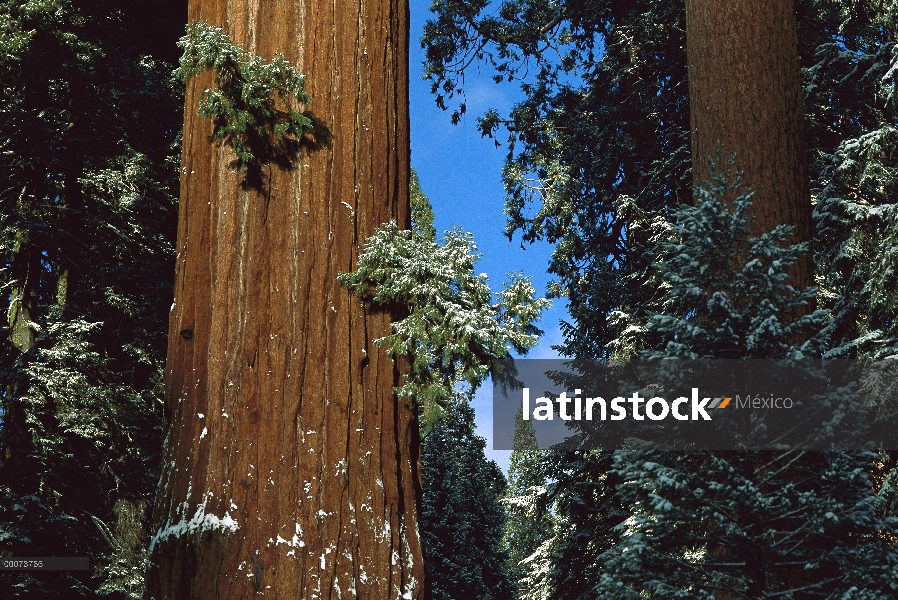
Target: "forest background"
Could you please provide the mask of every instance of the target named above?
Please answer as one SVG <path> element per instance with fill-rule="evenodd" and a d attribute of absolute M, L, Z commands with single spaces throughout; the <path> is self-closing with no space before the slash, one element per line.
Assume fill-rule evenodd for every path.
<path fill-rule="evenodd" d="M 171 281 L 181 96 L 171 76 L 184 23 L 180 2 L 143 9 L 116 3 L 3 2 L 2 48 L 3 120 L 3 285 L 10 307 L 3 356 L 3 421 L 0 472 L 0 542 L 4 555 L 43 556 L 59 548 L 93 558 L 91 573 L 0 573 L 3 597 L 139 597 L 149 534 L 147 521 L 158 475 L 160 428 L 158 403 Z M 551 251 L 556 308 L 542 322 L 551 333 L 560 316 L 570 323 L 549 338 L 567 356 L 594 359 L 637 354 L 719 356 L 725 346 L 748 356 L 777 356 L 795 350 L 788 322 L 802 291 L 783 290 L 774 313 L 784 327 L 761 335 L 756 316 L 771 308 L 755 303 L 716 313 L 689 291 L 720 284 L 688 269 L 651 267 L 675 251 L 700 260 L 718 251 L 673 228 L 677 220 L 729 236 L 775 262 L 761 280 L 778 283 L 802 250 L 783 248 L 784 231 L 760 241 L 750 236 L 743 213 L 715 211 L 736 177 L 721 171 L 691 207 L 683 198 L 691 197 L 683 6 L 676 1 L 583 3 L 509 3 L 493 14 L 485 3 L 437 2 L 439 25 L 424 32 L 428 75 L 451 112 L 422 117 L 426 123 L 447 123 L 465 86 L 468 113 L 457 128 L 428 127 L 453 148 L 441 154 L 433 140 L 413 143 L 412 165 L 422 156 L 422 189 L 433 197 L 437 230 L 451 223 L 473 231 L 485 256 L 481 268 L 500 281 L 513 246 L 493 242 L 506 192 L 512 229 L 544 244 L 526 254 L 528 265 L 541 264 Z M 424 545 L 434 598 L 631 598 L 649 592 L 658 597 L 894 597 L 898 585 L 893 454 L 826 455 L 764 488 L 751 473 L 758 458 L 711 459 L 703 481 L 692 478 L 696 457 L 540 452 L 522 425 L 506 483 L 501 471 L 483 459 L 484 444 L 474 436 L 472 414 L 458 401 L 425 437 Z M 895 214 L 895 6 L 880 2 L 805 1 L 797 2 L 809 158 L 816 226 L 817 310 L 801 324 L 815 330 L 803 352 L 834 357 L 888 357 L 896 354 L 895 296 L 898 219 Z M 503 142 L 506 125 L 517 140 L 504 175 L 505 189 L 472 189 L 472 181 L 495 181 L 500 160 L 478 159 L 468 148 Z M 726 346 L 695 333 L 690 318 L 705 311 L 735 327 Z M 450 68 L 456 59 L 472 70 L 491 58 L 502 85 L 496 92 Z M 699 512 L 707 523 L 730 519 L 713 540 L 687 516 Z M 463 197 L 475 198 L 469 223 L 454 214 Z M 715 491 L 723 509 L 684 492 L 705 489 Z M 532 198 L 525 178 L 535 174 L 545 188 Z M 413 113 L 431 102 L 418 92 L 412 98 Z M 413 3 L 413 24 L 425 19 L 421 6 Z M 794 562 L 809 565 L 802 573 L 788 570 Z M 549 278 L 530 272 L 542 289 Z M 730 562 L 757 568 L 734 571 Z"/>

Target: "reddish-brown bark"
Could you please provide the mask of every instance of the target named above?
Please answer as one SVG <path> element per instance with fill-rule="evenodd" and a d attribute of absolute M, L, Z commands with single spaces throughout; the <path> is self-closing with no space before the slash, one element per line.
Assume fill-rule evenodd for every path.
<path fill-rule="evenodd" d="M 390 315 L 372 310 L 339 286 L 336 274 L 353 269 L 362 243 L 378 224 L 393 219 L 409 223 L 408 186 L 409 181 L 407 7 L 406 0 L 344 3 L 315 0 L 190 0 L 189 17 L 226 28 L 234 40 L 252 53 L 269 59 L 281 51 L 305 75 L 319 146 L 302 150 L 292 170 L 263 167 L 264 191 L 243 189 L 228 146 L 210 145 L 211 123 L 197 116 L 198 97 L 211 82 L 210 72 L 194 78 L 187 85 L 175 297 L 170 320 L 165 402 L 168 427 L 163 474 L 158 491 L 146 599 L 329 598 L 420 598 L 422 593 L 423 568 L 417 526 L 419 483 L 417 422 L 413 411 L 391 394 L 399 374 L 389 358 L 370 343 L 388 332 Z"/>
<path fill-rule="evenodd" d="M 692 152 L 695 183 L 708 178 L 707 155 L 715 156 L 718 140 L 724 160 L 737 151 L 736 169 L 744 171 L 743 185 L 756 191 L 751 214 L 756 217 L 751 230 L 759 234 L 784 223 L 794 226 L 793 242 L 808 241 L 812 238 L 811 210 L 794 0 L 687 0 L 687 46 Z M 809 254 L 792 271 L 791 285 L 799 290 L 814 283 L 813 263 Z"/>

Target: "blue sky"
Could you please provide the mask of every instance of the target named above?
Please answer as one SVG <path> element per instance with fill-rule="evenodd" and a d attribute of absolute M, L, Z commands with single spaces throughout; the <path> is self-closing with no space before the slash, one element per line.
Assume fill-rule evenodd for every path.
<path fill-rule="evenodd" d="M 435 225 L 438 233 L 456 226 L 472 233 L 482 256 L 476 271 L 488 273 L 493 291 L 500 289 L 507 273 L 521 271 L 530 276 L 540 295 L 544 295 L 550 278 L 546 270 L 552 247 L 547 244 L 528 245 L 522 250 L 519 234 L 513 242 L 505 238 L 504 191 L 501 180 L 501 171 L 506 154 L 506 148 L 496 148 L 493 139 L 482 138 L 476 128 L 476 118 L 492 107 L 505 114 L 516 99 L 516 90 L 508 84 L 495 84 L 485 71 L 481 76 L 473 69 L 466 74 L 467 112 L 458 125 L 451 125 L 450 114 L 437 108 L 430 90 L 430 83 L 422 80 L 424 55 L 419 42 L 425 21 L 430 17 L 430 0 L 410 0 L 411 25 L 410 74 L 411 164 L 418 173 L 424 193 L 429 197 L 435 211 Z M 488 439 L 487 455 L 507 471 L 510 451 L 493 451 L 491 447 L 491 383 L 487 383 L 478 393 L 474 403 L 478 434 Z M 546 333 L 528 357 L 545 358 L 558 356 L 550 347 L 562 341 L 558 321 L 568 319 L 563 300 L 556 300 L 539 325 Z"/>

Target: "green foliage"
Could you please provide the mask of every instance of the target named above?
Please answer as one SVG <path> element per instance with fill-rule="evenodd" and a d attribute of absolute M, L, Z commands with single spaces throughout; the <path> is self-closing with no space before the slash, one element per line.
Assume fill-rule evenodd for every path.
<path fill-rule="evenodd" d="M 421 515 L 421 538 L 432 599 L 437 600 L 454 600 L 464 598 L 474 598 L 486 600 L 510 600 L 514 597 L 502 543 L 505 513 L 500 502 L 506 486 L 505 478 L 495 462 L 487 460 L 484 455 L 485 440 L 474 434 L 474 410 L 467 402 L 457 398 L 448 405 L 442 417 L 436 421 L 423 443 L 421 461 L 424 486 Z"/>
<path fill-rule="evenodd" d="M 622 539 L 599 558 L 603 567 L 592 592 L 598 597 L 613 599 L 641 599 L 646 592 L 662 598 L 716 598 L 721 591 L 740 597 L 861 598 L 891 598 L 897 592 L 898 553 L 876 533 L 896 530 L 898 520 L 881 518 L 880 499 L 871 490 L 870 471 L 873 453 L 738 452 L 711 454 L 678 454 L 638 451 L 616 453 L 612 471 L 623 481 L 617 488 L 622 501 L 633 510 L 622 529 Z"/>
<path fill-rule="evenodd" d="M 0 553 L 5 556 L 89 556 L 92 570 L 63 572 L 11 571 L 0 573 L 0 598 L 138 598 L 160 453 L 162 382 L 177 212 L 179 130 L 182 112 L 180 92 L 171 87 L 171 65 L 159 58 L 170 55 L 182 21 L 179 2 L 161 1 L 150 10 L 139 3 L 104 0 L 88 3 L 58 0 L 51 2 L 0 2 L 0 169 L 5 177 L 0 189 L 0 285 L 6 300 L 17 300 L 14 331 L 5 330 L 0 351 Z"/>
<path fill-rule="evenodd" d="M 611 346 L 628 355 L 637 347 L 644 358 L 771 358 L 820 356 L 824 341 L 817 334 L 829 314 L 824 308 L 810 314 L 802 314 L 815 297 L 815 288 L 796 290 L 789 285 L 789 269 L 807 250 L 807 244 L 786 245 L 792 228 L 783 225 L 756 237 L 750 235 L 751 218 L 747 214 L 754 192 L 740 192 L 740 176 L 732 172 L 735 154 L 724 167 L 709 157 L 711 180 L 696 190 L 694 205 L 672 210 L 671 219 L 656 243 L 658 257 L 655 265 L 656 275 L 646 283 L 662 294 L 649 319 L 635 323 L 619 310 L 613 317 L 622 333 Z M 801 347 L 793 346 L 800 339 Z"/>
<path fill-rule="evenodd" d="M 429 200 L 420 187 L 420 182 L 416 172 L 412 168 L 410 176 L 410 197 L 411 219 L 413 234 L 418 240 L 434 242 L 436 238 L 436 231 L 434 225 L 434 214 Z"/>
<path fill-rule="evenodd" d="M 719 590 L 749 597 L 795 594 L 808 598 L 850 597 L 885 598 L 893 594 L 898 554 L 880 535 L 897 530 L 898 519 L 883 516 L 883 498 L 874 493 L 870 476 L 877 456 L 869 452 L 807 452 L 795 449 L 783 452 L 678 453 L 640 450 L 614 452 L 610 473 L 618 480 L 614 492 L 631 512 L 619 540 L 597 559 L 603 566 L 593 591 L 606 598 L 639 598 L 645 590 L 665 598 L 715 598 Z M 790 228 L 783 226 L 751 238 L 747 213 L 753 193 L 738 193 L 739 178 L 731 173 L 733 157 L 725 170 L 711 160 L 711 181 L 696 191 L 696 203 L 672 212 L 668 236 L 660 242 L 656 284 L 662 291 L 658 312 L 640 327 L 631 325 L 628 331 L 640 332 L 651 345 L 640 353 L 645 358 L 818 358 L 827 339 L 819 332 L 829 316 L 825 308 L 808 315 L 801 310 L 814 296 L 814 289 L 795 290 L 787 284 L 789 267 L 806 251 L 804 244 L 786 246 Z M 801 563 L 801 575 L 787 566 Z M 733 570 L 727 564 L 734 561 L 745 567 Z"/>
<path fill-rule="evenodd" d="M 295 108 L 294 104 L 308 105 L 312 100 L 304 91 L 304 75 L 297 73 L 281 53 L 267 63 L 260 58 L 251 56 L 232 41 L 226 31 L 203 21 L 188 25 L 186 35 L 177 43 L 184 51 L 174 75 L 184 82 L 207 69 L 212 69 L 215 76 L 215 87 L 204 90 L 199 103 L 199 116 L 212 119 L 214 124 L 213 140 L 223 140 L 235 151 L 240 168 L 244 172 L 272 160 L 284 164 L 294 155 L 304 134 L 313 131 L 312 120 Z"/>
<path fill-rule="evenodd" d="M 559 531 L 545 560 L 553 598 L 639 599 L 647 594 L 664 598 L 716 598 L 722 592 L 736 597 L 889 598 L 895 593 L 898 553 L 885 539 L 898 531 L 898 519 L 885 515 L 886 498 L 876 491 L 871 478 L 878 456 L 870 452 L 807 452 L 797 448 L 786 451 L 676 452 L 652 450 L 554 452 Z M 696 192 L 696 204 L 673 211 L 660 240 L 656 279 L 648 283 L 662 291 L 653 315 L 641 322 L 629 320 L 624 328 L 644 358 L 797 358 L 818 356 L 826 336 L 806 335 L 824 327 L 826 310 L 805 314 L 801 309 L 814 295 L 814 289 L 796 291 L 787 284 L 789 267 L 805 252 L 803 245 L 785 246 L 790 229 L 783 226 L 752 238 L 747 211 L 752 193 L 738 193 L 738 178 L 711 162 L 711 181 Z"/>
<path fill-rule="evenodd" d="M 433 4 L 434 18 L 426 24 L 422 42 L 426 54 L 425 73 L 432 82 L 438 105 L 445 107 L 453 96 L 462 98 L 453 120 L 464 111 L 464 69 L 487 65 L 498 83 L 517 86 L 523 98 L 506 115 L 490 109 L 478 123 L 481 132 L 498 138 L 500 128 L 507 130 L 509 154 L 503 176 L 506 189 L 507 236 L 521 232 L 524 241 L 545 240 L 555 245 L 548 271 L 557 277 L 551 295 L 566 297 L 572 322 L 563 324 L 565 355 L 602 360 L 610 354 L 606 346 L 618 333 L 607 317 L 622 306 L 635 313 L 655 295 L 643 282 L 651 264 L 649 232 L 640 225 L 691 199 L 688 93 L 685 47 L 685 4 L 678 0 L 594 1 L 505 0 L 499 3 L 441 0 Z M 633 200 L 627 211 L 621 211 L 625 197 Z"/>
<path fill-rule="evenodd" d="M 554 294 L 567 296 L 572 322 L 564 325 L 566 355 L 587 361 L 640 353 L 713 356 L 724 348 L 712 338 L 719 331 L 746 356 L 780 356 L 797 351 L 836 357 L 889 356 L 898 348 L 895 309 L 896 183 L 895 4 L 871 1 L 798 0 L 796 7 L 817 240 L 811 245 L 818 271 L 816 305 L 825 311 L 796 324 L 786 306 L 809 300 L 809 290 L 787 290 L 785 280 L 764 277 L 763 266 L 782 276 L 790 257 L 759 239 L 752 240 L 732 228 L 740 210 L 731 191 L 729 208 L 706 213 L 720 228 L 707 227 L 714 240 L 728 234 L 742 240 L 743 256 L 732 256 L 725 245 L 681 237 L 690 215 L 671 220 L 678 207 L 692 203 L 686 70 L 684 3 L 665 0 L 579 2 L 575 1 L 511 0 L 496 3 L 439 0 L 422 39 L 437 105 L 446 108 L 451 97 L 461 97 L 452 120 L 465 111 L 463 86 L 466 69 L 491 67 L 497 82 L 518 86 L 523 98 L 506 115 L 490 109 L 477 123 L 482 133 L 495 136 L 502 127 L 508 131 L 509 157 L 504 175 L 507 193 L 508 233 L 556 244 L 549 270 L 558 277 Z M 540 582 L 539 592 L 553 598 L 646 597 L 638 582 L 655 581 L 656 568 L 639 556 L 670 550 L 678 561 L 686 555 L 665 526 L 688 537 L 678 522 L 652 504 L 672 480 L 681 495 L 706 484 L 688 470 L 690 463 L 655 461 L 671 471 L 642 469 L 639 456 L 624 461 L 607 452 L 560 451 L 550 454 L 544 465 L 554 484 L 549 488 L 558 522 L 555 535 L 529 564 L 526 580 Z M 884 508 L 872 510 L 857 470 L 870 471 L 869 456 L 831 456 L 807 472 L 809 477 L 835 477 L 834 498 L 861 503 L 841 514 L 853 528 L 866 518 L 862 537 L 871 535 Z M 870 581 L 887 581 L 894 560 L 871 544 L 846 551 L 846 560 L 858 566 L 861 552 L 868 552 Z M 620 544 L 632 514 L 618 490 L 626 490 L 626 502 L 639 501 L 642 520 L 622 553 Z M 754 254 L 758 262 L 742 261 L 726 282 L 720 270 L 701 268 L 722 262 L 721 249 L 732 259 Z M 790 333 L 825 326 L 804 349 L 790 348 Z M 651 588 L 657 597 L 697 597 L 701 590 Z M 860 589 L 845 591 L 845 597 L 863 596 L 863 569 L 842 573 Z M 600 594 L 594 587 L 606 562 L 614 558 L 621 573 L 610 571 Z M 836 585 L 816 562 L 821 585 L 808 594 Z M 823 507 L 827 483 L 808 493 Z M 746 513 L 765 519 L 751 499 L 743 498 Z M 725 460 L 707 481 L 723 485 Z M 766 295 L 751 297 L 765 284 L 775 293 L 766 305 Z M 841 535 L 822 522 L 830 543 Z M 688 251 L 688 258 L 670 253 L 679 245 Z M 696 513 L 683 509 L 682 518 L 694 522 Z M 717 296 L 700 293 L 706 285 L 714 286 Z M 688 280 L 674 278 L 679 268 L 687 270 Z M 662 570 L 657 580 L 671 581 L 671 572 Z M 769 232 L 767 242 L 774 242 L 782 233 Z M 883 593 L 871 582 L 870 597 Z M 694 563 L 681 572 L 695 574 Z"/>
<path fill-rule="evenodd" d="M 834 315 L 827 331 L 833 340 L 827 356 L 849 358 L 868 356 L 884 359 L 898 351 L 898 305 L 892 292 L 898 284 L 898 267 L 894 253 L 898 233 L 896 203 L 898 196 L 898 115 L 894 92 L 896 83 L 895 4 L 861 1 L 840 9 L 837 33 L 823 39 L 813 48 L 814 64 L 807 70 L 806 99 L 814 174 L 815 215 L 820 243 L 815 248 L 815 259 L 822 277 L 820 301 Z M 817 25 L 812 22 L 806 28 L 809 34 Z"/>
<path fill-rule="evenodd" d="M 603 450 L 569 449 L 553 448 L 547 455 L 542 467 L 547 476 L 552 478 L 548 491 L 555 522 L 553 534 L 526 563 L 519 580 L 519 588 L 526 592 L 522 597 L 527 600 L 544 600 L 548 598 L 563 600 L 587 600 L 595 598 L 594 588 L 601 575 L 603 564 L 601 557 L 620 542 L 622 524 L 630 517 L 631 511 L 622 501 L 616 491 L 621 482 L 611 469 L 615 453 Z"/>
<path fill-rule="evenodd" d="M 436 240 L 433 209 L 422 188 L 414 170 L 410 177 L 411 231 L 399 231 L 393 223 L 385 225 L 369 240 L 356 273 L 341 275 L 339 281 L 371 299 L 371 286 L 376 286 L 381 302 L 398 304 L 408 317 L 393 326 L 394 336 L 378 342 L 392 354 L 411 353 L 412 370 L 399 392 L 410 395 L 426 407 L 421 457 L 423 490 L 420 531 L 432 599 L 476 598 L 510 600 L 514 596 L 502 538 L 506 517 L 501 501 L 507 484 L 499 467 L 484 456 L 485 441 L 474 434 L 474 412 L 456 385 L 463 379 L 467 380 L 469 398 L 486 374 L 489 363 L 495 356 L 507 356 L 507 344 L 524 351 L 535 344 L 537 331 L 532 325 L 546 301 L 533 299 L 533 290 L 525 280 L 517 280 L 520 294 L 506 294 L 505 299 L 524 303 L 517 311 L 519 323 L 510 322 L 509 308 L 491 304 L 492 295 L 483 276 L 472 275 L 476 257 L 470 235 L 452 232 L 439 245 Z M 462 321 L 468 318 L 484 332 L 456 330 Z M 411 280 L 399 280 L 409 274 Z"/>
<path fill-rule="evenodd" d="M 548 271 L 557 277 L 551 295 L 566 298 L 572 321 L 561 325 L 566 338 L 562 353 L 583 360 L 605 360 L 614 352 L 608 346 L 621 332 L 608 318 L 616 309 L 627 313 L 634 321 L 648 316 L 646 307 L 657 301 L 658 289 L 647 284 L 655 257 L 657 230 L 669 208 L 690 201 L 692 193 L 684 3 L 675 0 L 595 1 L 508 0 L 498 3 L 440 0 L 433 5 L 434 17 L 425 27 L 422 43 L 426 53 L 425 69 L 440 107 L 448 107 L 450 98 L 462 98 L 452 117 L 455 122 L 464 111 L 464 76 L 466 68 L 492 68 L 497 84 L 517 86 L 522 98 L 506 115 L 490 109 L 477 123 L 481 132 L 499 139 L 501 129 L 507 131 L 509 155 L 503 175 L 506 190 L 507 236 L 521 235 L 525 242 L 544 240 L 555 245 Z M 530 499 L 549 506 L 556 522 L 551 534 L 517 571 L 518 588 L 526 598 L 595 599 L 593 588 L 602 564 L 596 559 L 619 540 L 618 526 L 630 515 L 614 492 L 618 481 L 610 475 L 611 453 L 578 451 L 548 452 L 533 475 L 549 480 L 545 494 Z"/>
<path fill-rule="evenodd" d="M 487 376 L 495 363 L 509 357 L 512 350 L 523 354 L 535 345 L 540 332 L 534 324 L 549 301 L 534 298 L 535 291 L 528 278 L 514 274 L 495 302 L 485 274 L 475 275 L 474 267 L 478 257 L 471 235 L 457 230 L 448 232 L 440 241 L 429 240 L 412 230 L 401 230 L 394 221 L 381 225 L 365 244 L 355 272 L 339 274 L 338 279 L 344 287 L 379 306 L 398 307 L 397 313 L 406 315 L 391 324 L 391 335 L 373 341 L 390 355 L 409 357 L 410 366 L 403 383 L 396 391 L 399 397 L 411 398 L 424 408 L 427 421 L 432 423 L 454 394 L 458 384 L 465 384 L 471 395 Z"/>
<path fill-rule="evenodd" d="M 534 557 L 547 544 L 554 534 L 555 524 L 548 505 L 548 488 L 544 467 L 548 452 L 539 450 L 535 432 L 531 423 L 523 420 L 522 413 L 517 413 L 515 423 L 515 431 L 508 475 L 508 488 L 503 501 L 508 516 L 505 528 L 504 544 L 508 551 L 508 564 L 514 580 L 517 584 L 516 598 L 528 598 L 541 588 L 545 578 L 544 573 L 533 573 L 530 564 L 539 558 Z"/>
<path fill-rule="evenodd" d="M 602 360 L 611 354 L 607 344 L 623 332 L 618 323 L 608 321 L 614 310 L 645 318 L 643 308 L 655 300 L 655 291 L 642 284 L 652 275 L 653 223 L 679 204 L 691 202 L 691 189 L 684 3 L 667 0 L 560 2 L 506 0 L 492 11 L 488 2 L 437 1 L 421 42 L 426 52 L 425 71 L 442 108 L 452 96 L 463 98 L 454 119 L 464 111 L 464 72 L 474 66 L 492 68 L 498 82 L 519 86 L 523 99 L 506 116 L 489 109 L 478 124 L 484 134 L 495 135 L 502 126 L 509 131 L 509 158 L 505 171 L 509 236 L 520 231 L 526 241 L 544 239 L 556 245 L 549 270 L 558 277 L 554 294 L 567 296 L 573 322 L 564 325 L 566 355 Z M 818 239 L 826 241 L 811 246 L 821 275 L 817 303 L 831 311 L 831 356 L 890 355 L 898 345 L 894 302 L 890 293 L 898 271 L 893 266 L 896 141 L 895 64 L 896 12 L 894 4 L 870 0 L 842 3 L 825 0 L 801 0 L 796 3 L 800 60 L 804 75 L 807 134 Z"/>

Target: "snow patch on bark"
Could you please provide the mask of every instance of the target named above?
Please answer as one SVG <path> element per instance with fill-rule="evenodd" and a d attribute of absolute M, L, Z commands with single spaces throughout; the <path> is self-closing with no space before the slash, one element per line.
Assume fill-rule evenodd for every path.
<path fill-rule="evenodd" d="M 172 524 L 172 515 L 170 514 L 165 526 L 156 532 L 150 541 L 148 554 L 151 554 L 158 543 L 172 537 L 179 538 L 183 535 L 188 534 L 200 533 L 211 530 L 219 530 L 223 532 L 233 533 L 239 529 L 238 523 L 226 512 L 222 518 L 205 512 L 208 500 L 212 495 L 211 491 L 204 495 L 202 504 L 198 505 L 190 520 L 187 516 L 189 507 L 189 489 L 187 499 L 178 506 L 175 516 L 180 516 L 180 520 Z"/>
<path fill-rule="evenodd" d="M 414 596 L 414 591 L 416 590 L 417 584 L 415 578 L 410 578 L 408 582 L 405 585 L 405 590 L 402 596 L 402 600 L 412 600 Z"/>
<path fill-rule="evenodd" d="M 274 538 L 268 540 L 268 545 L 274 544 L 276 546 L 281 544 L 285 544 L 293 548 L 302 548 L 306 545 L 302 539 L 302 531 L 299 523 L 295 523 L 295 528 L 296 532 L 290 541 L 283 538 L 279 534 Z M 286 556 L 295 556 L 295 550 L 288 551 Z"/>

